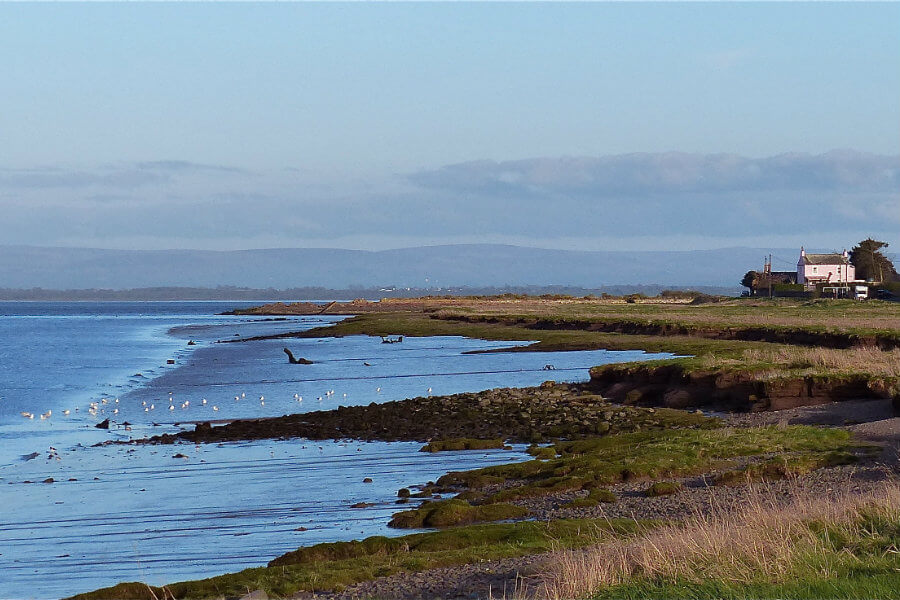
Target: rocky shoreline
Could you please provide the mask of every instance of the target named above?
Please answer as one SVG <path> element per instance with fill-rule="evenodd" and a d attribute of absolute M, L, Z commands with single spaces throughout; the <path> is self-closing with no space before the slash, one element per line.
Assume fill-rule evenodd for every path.
<path fill-rule="evenodd" d="M 701 415 L 674 410 L 623 406 L 612 403 L 596 393 L 587 384 L 561 384 L 549 381 L 538 387 L 524 388 L 498 388 L 482 392 L 423 397 L 364 406 L 342 407 L 333 410 L 302 413 L 271 418 L 235 421 L 215 426 L 208 422 L 198 423 L 193 431 L 156 436 L 139 442 L 165 444 L 182 441 L 194 443 L 301 437 L 314 440 L 333 439 L 354 439 L 368 441 L 428 441 L 460 438 L 501 439 L 513 442 L 536 443 L 551 439 L 585 437 L 648 429 L 695 428 L 707 426 L 708 420 Z"/>
<path fill-rule="evenodd" d="M 500 468 L 448 474 L 400 497 L 398 503 L 428 498 L 434 501 L 415 510 L 437 510 L 458 502 L 460 510 L 504 505 L 543 523 L 572 519 L 624 519 L 676 522 L 701 514 L 742 507 L 752 490 L 786 503 L 802 493 L 824 498 L 868 492 L 886 481 L 898 481 L 897 450 L 900 445 L 900 419 L 895 417 L 890 385 L 871 375 L 765 377 L 746 369 L 667 362 L 595 366 L 589 382 L 578 384 L 545 383 L 532 388 L 501 388 L 475 393 L 433 396 L 262 419 L 197 424 L 194 430 L 127 443 L 210 443 L 271 438 L 342 439 L 433 442 L 455 440 L 429 448 L 475 447 L 463 439 L 532 443 L 529 453 L 539 459 Z M 657 336 L 675 335 L 718 340 L 759 341 L 841 348 L 863 346 L 883 349 L 896 347 L 893 335 L 874 338 L 790 328 L 744 326 L 725 328 L 631 320 L 564 319 L 434 313 L 436 303 L 419 300 L 401 306 L 362 302 L 333 305 L 267 306 L 243 314 L 347 314 L 404 310 L 427 314 L 413 323 L 419 335 L 433 335 L 436 322 L 444 334 L 456 334 L 447 324 L 498 325 L 534 330 L 578 331 Z M 535 554 L 412 572 L 403 572 L 321 592 L 299 592 L 295 598 L 390 598 L 395 599 L 517 597 L 542 569 L 548 555 Z M 413 333 L 404 329 L 388 315 L 375 315 L 336 334 Z M 549 339 L 561 350 L 601 340 Z M 715 341 L 700 346 L 712 356 L 730 347 Z M 801 437 L 809 436 L 810 450 L 790 445 Z M 598 451 L 602 448 L 623 448 L 624 458 Z M 792 422 L 826 427 L 771 427 Z M 751 450 L 728 452 L 743 440 Z M 311 332 L 280 334 L 274 337 L 321 335 Z M 701 411 L 730 411 L 710 417 Z M 726 441 L 715 448 L 715 435 Z"/>
<path fill-rule="evenodd" d="M 882 464 L 871 462 L 866 464 L 817 470 L 799 479 L 755 483 L 751 487 L 711 486 L 708 476 L 686 478 L 683 491 L 675 495 L 650 498 L 640 491 L 646 484 L 626 483 L 613 487 L 620 499 L 617 503 L 585 508 L 573 508 L 568 505 L 580 492 L 570 492 L 541 497 L 528 502 L 535 518 L 541 520 L 567 518 L 609 518 L 656 519 L 666 521 L 681 521 L 716 510 L 729 510 L 741 508 L 753 494 L 785 504 L 802 494 L 836 498 L 843 494 L 862 494 L 874 489 L 886 481 L 897 481 L 897 472 Z M 339 592 L 301 593 L 293 598 L 332 600 L 389 599 L 394 600 L 466 600 L 502 597 L 529 598 L 529 592 L 539 584 L 542 574 L 554 557 L 551 552 L 408 573 L 401 573 L 355 584 Z"/>

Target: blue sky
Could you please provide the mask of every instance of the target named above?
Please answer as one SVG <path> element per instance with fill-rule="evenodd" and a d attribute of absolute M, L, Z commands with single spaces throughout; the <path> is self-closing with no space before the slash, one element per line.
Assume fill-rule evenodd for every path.
<path fill-rule="evenodd" d="M 0 199 L 10 243 L 115 247 L 195 247 L 228 249 L 277 246 L 334 246 L 376 249 L 428 243 L 495 241 L 581 249 L 714 247 L 719 245 L 844 246 L 874 234 L 900 246 L 900 3 L 761 3 L 393 4 L 0 4 Z M 784 223 L 803 211 L 818 212 L 806 225 Z"/>

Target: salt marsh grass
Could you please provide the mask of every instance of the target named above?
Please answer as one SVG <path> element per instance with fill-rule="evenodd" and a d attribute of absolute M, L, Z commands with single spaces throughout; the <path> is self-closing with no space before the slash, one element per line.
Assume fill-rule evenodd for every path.
<path fill-rule="evenodd" d="M 688 586 L 701 596 L 721 596 L 723 590 L 729 590 L 728 597 L 743 597 L 739 590 L 758 585 L 795 585 L 803 581 L 816 582 L 816 589 L 829 580 L 863 574 L 870 578 L 893 580 L 900 568 L 900 485 L 892 481 L 867 494 L 840 493 L 830 498 L 795 489 L 788 503 L 781 497 L 756 490 L 749 492 L 745 507 L 735 512 L 716 510 L 709 514 L 699 514 L 682 524 L 674 524 L 647 531 L 635 537 L 609 540 L 588 550 L 559 552 L 550 563 L 552 567 L 532 592 L 538 597 L 550 600 L 592 597 L 649 597 L 678 595 L 674 586 Z"/>

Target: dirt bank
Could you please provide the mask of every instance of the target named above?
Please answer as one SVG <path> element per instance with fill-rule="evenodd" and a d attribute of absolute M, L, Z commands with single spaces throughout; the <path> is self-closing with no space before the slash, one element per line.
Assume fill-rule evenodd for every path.
<path fill-rule="evenodd" d="M 844 349 L 856 347 L 876 347 L 883 350 L 900 349 L 900 336 L 895 332 L 873 333 L 869 335 L 846 332 L 817 331 L 806 328 L 782 326 L 722 325 L 705 325 L 701 323 L 675 322 L 616 318 L 612 319 L 542 318 L 482 315 L 437 314 L 432 317 L 468 323 L 506 325 L 538 330 L 572 330 L 633 335 L 666 336 L 689 336 L 710 339 L 765 342 Z"/>
<path fill-rule="evenodd" d="M 763 374 L 747 371 L 713 371 L 687 370 L 679 364 L 652 365 L 640 364 L 622 365 L 607 365 L 591 369 L 591 386 L 594 391 L 614 401 L 629 405 L 662 406 L 673 408 L 700 407 L 740 411 L 773 411 L 853 399 L 880 399 L 891 398 L 891 383 L 865 375 L 781 377 L 767 380 Z"/>

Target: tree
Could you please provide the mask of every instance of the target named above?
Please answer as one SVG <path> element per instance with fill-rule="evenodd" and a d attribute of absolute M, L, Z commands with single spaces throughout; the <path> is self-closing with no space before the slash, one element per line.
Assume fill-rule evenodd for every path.
<path fill-rule="evenodd" d="M 751 270 L 746 273 L 741 281 L 741 285 L 748 288 L 752 291 L 755 289 L 758 279 L 759 274 L 756 270 Z"/>
<path fill-rule="evenodd" d="M 869 280 L 870 279 L 881 282 L 898 280 L 900 278 L 892 262 L 882 254 L 881 249 L 888 247 L 888 243 L 869 238 L 862 241 L 849 252 L 850 259 L 856 270 L 857 279 Z"/>

